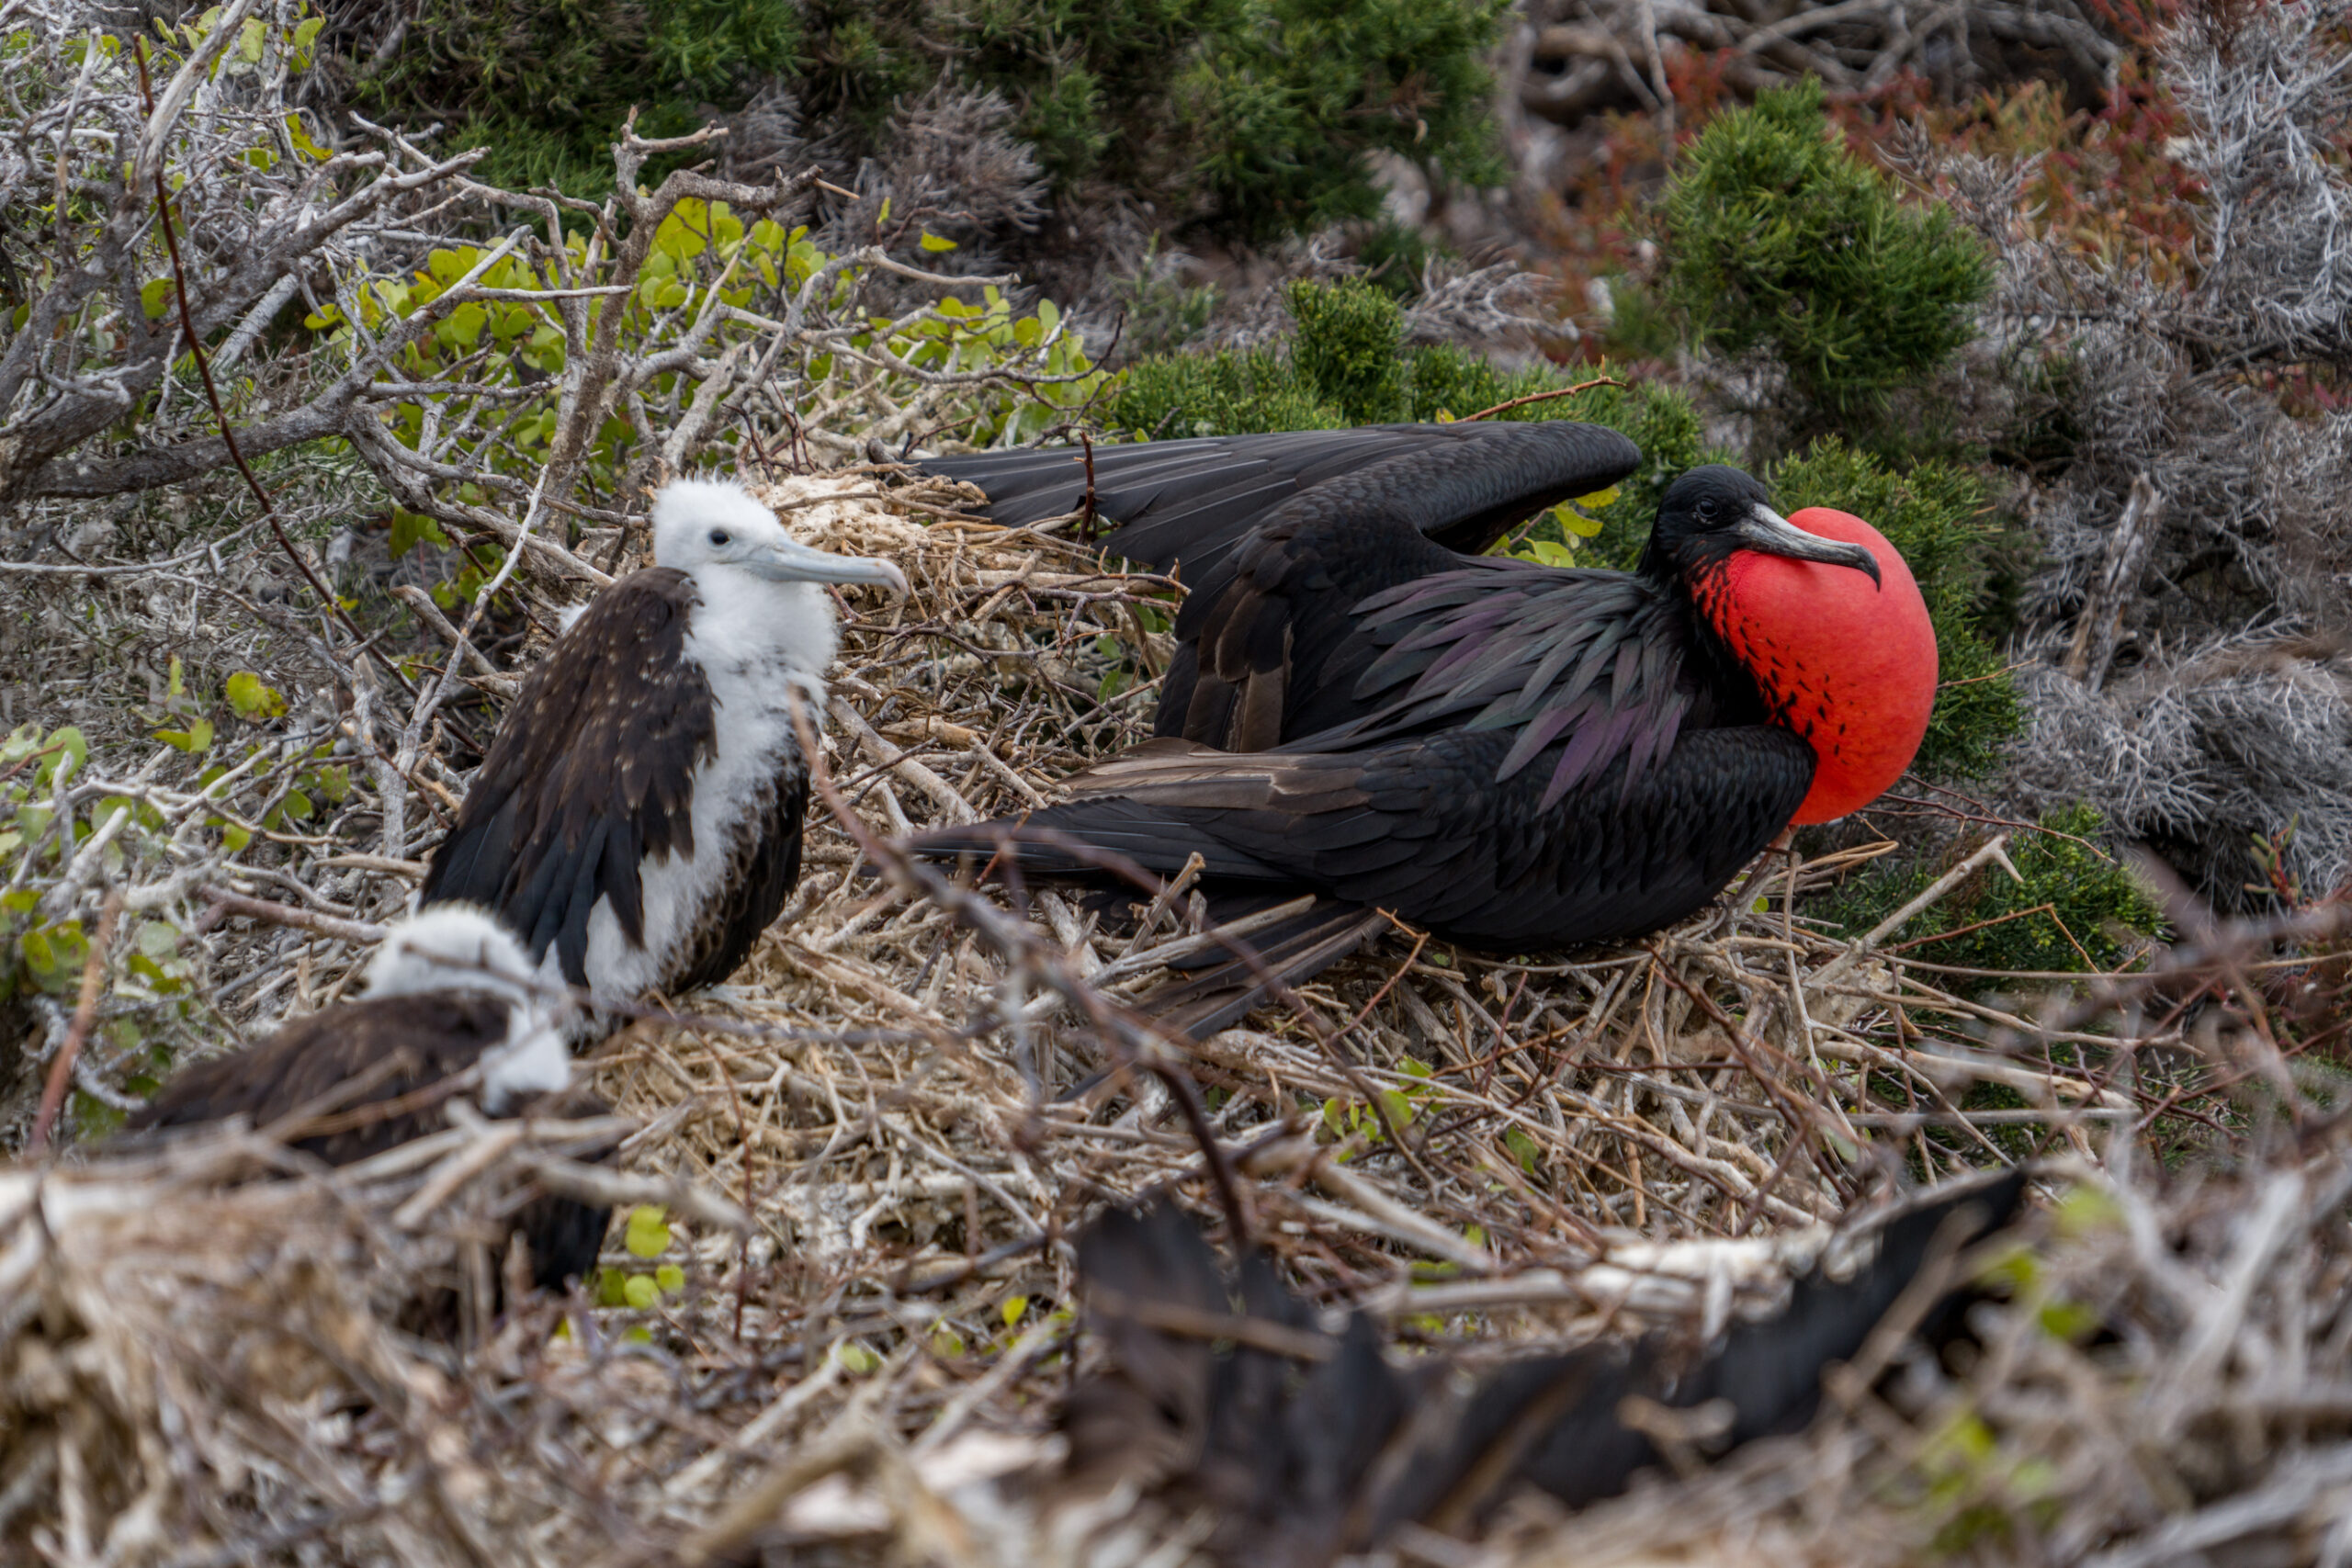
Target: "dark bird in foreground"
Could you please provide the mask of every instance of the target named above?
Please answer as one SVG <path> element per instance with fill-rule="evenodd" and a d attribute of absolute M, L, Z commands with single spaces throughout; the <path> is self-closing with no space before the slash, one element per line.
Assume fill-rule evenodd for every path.
<path fill-rule="evenodd" d="M 1179 1515 L 1206 1510 L 1211 1556 L 1260 1568 L 1301 1568 L 1381 1548 L 1402 1524 L 1467 1535 L 1518 1487 L 1532 1486 L 1573 1507 L 1621 1494 L 1638 1472 L 1668 1462 L 1660 1442 L 1698 1461 L 1761 1438 L 1801 1431 L 1820 1406 L 1824 1370 L 1854 1358 L 1925 1266 L 1944 1267 L 1959 1248 L 2008 1223 L 2023 1193 L 2023 1177 L 2018 1175 L 1910 1210 L 1880 1230 L 1875 1256 L 1842 1282 L 1817 1271 L 1796 1281 L 1787 1308 L 1769 1320 L 1737 1323 L 1718 1346 L 1683 1354 L 1662 1337 L 1464 1368 L 1444 1355 L 1392 1364 L 1374 1320 L 1354 1313 L 1336 1336 L 1317 1328 L 1317 1314 L 1284 1290 L 1263 1255 L 1245 1256 L 1233 1289 L 1192 1222 L 1171 1205 L 1105 1213 L 1079 1242 L 1085 1326 L 1104 1339 L 1110 1366 L 1074 1390 L 1064 1417 L 1073 1489 L 1127 1482 L 1169 1502 Z M 1915 1337 L 1939 1354 L 1962 1334 L 1970 1293 L 1954 1280 L 1930 1292 Z"/>
<path fill-rule="evenodd" d="M 520 938 L 546 977 L 589 987 L 597 999 L 628 999 L 655 989 L 674 993 L 725 980 L 783 908 L 798 878 L 808 779 L 787 705 L 796 694 L 813 726 L 822 721 L 825 674 L 839 640 L 826 583 L 873 583 L 905 592 L 905 578 L 889 561 L 833 556 L 793 541 L 773 513 L 735 483 L 679 480 L 662 489 L 652 508 L 654 565 L 609 588 L 561 634 L 503 720 L 451 830 L 431 857 L 420 903 L 467 902 L 492 909 Z"/>
<path fill-rule="evenodd" d="M 1163 685 L 1158 739 L 1068 780 L 1072 800 L 1025 818 L 927 831 L 912 842 L 926 854 L 993 853 L 1008 839 L 1024 872 L 1084 876 L 1108 851 L 1164 877 L 1199 852 L 1213 917 L 1227 920 L 1311 894 L 1316 902 L 1250 935 L 1261 959 L 1283 979 L 1301 980 L 1380 929 L 1379 909 L 1453 941 L 1510 953 L 1647 933 L 1699 909 L 1785 826 L 1839 816 L 1875 797 L 1902 773 L 1923 736 L 1937 681 L 1933 626 L 1901 556 L 1861 520 L 1821 508 L 1781 518 L 1754 478 L 1725 467 L 1693 469 L 1668 488 L 1637 570 L 1625 573 L 1473 555 L 1533 506 L 1597 488 L 1634 467 L 1631 444 L 1599 428 L 1558 422 L 1486 427 L 1411 427 L 1150 445 L 1133 471 L 1097 453 L 1097 507 L 1139 509 L 1106 544 L 1182 564 L 1192 589 L 1177 623 L 1178 654 Z M 1153 999 L 1156 1010 L 1185 1028 L 1213 1028 L 1238 1015 L 1258 995 L 1229 963 Z M 1026 456 L 999 478 L 974 458 L 935 468 L 989 487 L 1000 522 L 1030 505 L 1037 471 Z M 1143 495 L 1134 471 L 1176 476 Z"/>
<path fill-rule="evenodd" d="M 257 1045 L 193 1064 L 174 1076 L 146 1107 L 129 1117 L 125 1132 L 190 1127 L 242 1117 L 260 1130 L 288 1121 L 327 1128 L 298 1138 L 292 1146 L 332 1166 L 351 1165 L 445 1127 L 447 1100 L 466 1095 L 492 1118 L 516 1115 L 526 1104 L 542 1108 L 571 1083 L 571 1055 L 564 1031 L 568 1004 L 551 1002 L 519 946 L 493 918 L 475 908 L 449 906 L 420 913 L 391 930 L 370 963 L 364 997 L 297 1019 Z M 594 1271 L 610 1211 L 548 1195 L 517 1211 L 512 1224 L 527 1244 L 534 1283 L 550 1291 Z M 565 1096 L 564 1115 L 600 1115 L 606 1108 L 584 1094 Z"/>

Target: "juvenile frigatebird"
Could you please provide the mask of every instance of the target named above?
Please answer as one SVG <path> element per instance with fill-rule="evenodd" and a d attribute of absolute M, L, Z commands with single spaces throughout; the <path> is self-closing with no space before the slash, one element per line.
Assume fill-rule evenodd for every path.
<path fill-rule="evenodd" d="M 1204 450 L 1162 460 L 1217 504 L 1146 497 L 1162 513 L 1111 536 L 1111 549 L 1143 526 L 1157 561 L 1183 558 L 1192 526 L 1209 543 L 1182 612 L 1154 741 L 1069 780 L 1075 799 L 1024 819 L 930 831 L 913 841 L 925 853 L 989 852 L 1009 837 L 1027 870 L 1080 875 L 1099 864 L 1072 840 L 1169 875 L 1199 852 L 1204 888 L 1277 898 L 1311 892 L 1316 906 L 1252 939 L 1283 979 L 1299 979 L 1357 945 L 1385 910 L 1452 940 L 1512 953 L 1645 933 L 1698 909 L 1789 823 L 1828 820 L 1872 799 L 1901 773 L 1923 737 L 1937 678 L 1932 624 L 1900 554 L 1860 519 L 1816 508 L 1782 519 L 1753 477 L 1722 466 L 1691 470 L 1668 488 L 1635 571 L 1563 569 L 1454 552 L 1441 538 L 1474 545 L 1508 528 L 1512 507 L 1625 470 L 1623 438 L 1578 425 L 1522 424 L 1472 438 L 1362 432 L 1377 461 L 1348 468 L 1331 454 L 1344 433 L 1312 433 L 1317 484 L 1267 479 L 1264 452 Z M 1190 1028 L 1215 1027 L 1248 1005 L 1227 975 L 1158 1001 Z M 1028 505 L 1023 468 L 1005 482 L 999 512 Z M 1250 466 L 1247 483 L 1216 489 L 1216 462 Z M 947 469 L 987 485 L 973 458 Z M 1097 454 L 1097 505 L 1112 487 Z M 1488 460 L 1503 477 L 1475 485 Z"/>
<path fill-rule="evenodd" d="M 733 482 L 676 481 L 662 490 L 651 511 L 654 565 L 614 584 L 562 633 L 504 717 L 450 832 L 432 854 L 419 902 L 465 901 L 492 908 L 518 935 L 545 976 L 588 987 L 597 999 L 628 1000 L 654 988 L 675 993 L 726 979 L 783 907 L 798 878 L 808 778 L 788 709 L 796 694 L 816 724 L 839 635 L 826 583 L 869 583 L 906 592 L 905 578 L 889 561 L 834 556 L 795 542 L 770 510 Z"/>
<path fill-rule="evenodd" d="M 444 1127 L 447 1099 L 464 1094 L 492 1117 L 514 1116 L 527 1103 L 544 1105 L 571 1084 L 567 1001 L 549 994 L 513 936 L 483 909 L 446 904 L 413 917 L 390 930 L 368 965 L 364 996 L 295 1020 L 256 1045 L 195 1063 L 175 1074 L 145 1107 L 130 1115 L 125 1131 L 192 1127 L 242 1116 L 258 1129 L 291 1117 L 330 1129 L 300 1136 L 293 1146 L 332 1166 L 350 1165 Z M 594 1270 L 610 1211 L 548 1195 L 518 1210 L 512 1224 L 527 1243 L 535 1283 L 550 1290 Z M 564 1114 L 596 1116 L 605 1108 L 583 1093 L 565 1097 Z"/>
<path fill-rule="evenodd" d="M 1938 1353 L 1965 1336 L 1964 1310 L 1977 1293 L 1945 1269 L 1962 1249 L 2009 1223 L 2023 1195 L 2024 1177 L 2014 1172 L 1915 1203 L 1876 1230 L 1874 1254 L 1843 1281 L 1817 1269 L 1795 1281 L 1787 1307 L 1770 1319 L 1737 1323 L 1717 1346 L 1690 1348 L 1659 1337 L 1467 1366 L 1441 1352 L 1399 1367 L 1384 1354 L 1385 1331 L 1360 1313 L 1335 1335 L 1283 1287 L 1264 1254 L 1246 1255 L 1231 1286 L 1193 1222 L 1169 1203 L 1104 1213 L 1078 1238 L 1083 1330 L 1103 1340 L 1108 1363 L 1077 1385 L 1063 1416 L 1073 1493 L 1131 1486 L 1158 1497 L 1175 1517 L 1199 1520 L 1210 1560 L 1261 1568 L 1311 1568 L 1395 1544 L 1402 1527 L 1468 1536 L 1517 1493 L 1531 1487 L 1572 1508 L 1622 1493 L 1639 1472 L 1666 1465 L 1658 1437 L 1680 1430 L 1685 1464 L 1764 1437 L 1800 1431 L 1821 1405 L 1823 1371 L 1855 1358 L 1907 1289 L 1921 1285 L 1911 1333 Z M 1932 1263 L 1945 1284 L 1920 1278 Z"/>

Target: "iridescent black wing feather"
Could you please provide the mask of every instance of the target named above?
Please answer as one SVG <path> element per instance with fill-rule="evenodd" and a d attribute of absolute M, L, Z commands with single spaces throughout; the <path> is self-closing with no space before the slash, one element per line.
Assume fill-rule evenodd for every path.
<path fill-rule="evenodd" d="M 1638 449 L 1613 430 L 1568 422 L 1393 426 L 1174 441 L 1098 448 L 1093 456 L 1098 511 L 1123 525 L 1104 541 L 1110 551 L 1162 570 L 1180 569 L 1191 591 L 1176 625 L 1178 650 L 1162 685 L 1157 731 L 1235 750 L 1258 750 L 1366 717 L 1379 704 L 1360 698 L 1356 683 L 1378 649 L 1357 635 L 1356 603 L 1463 565 L 1520 521 L 1557 502 L 1605 488 L 1638 466 Z M 991 497 L 993 520 L 1015 525 L 1077 509 L 1084 492 L 1084 467 L 1067 450 L 939 460 L 930 469 L 979 484 Z"/>
<path fill-rule="evenodd" d="M 1452 549 L 1476 555 L 1513 525 L 1558 502 L 1607 488 L 1639 466 L 1639 451 L 1627 438 L 1604 427 L 1566 421 L 1387 425 L 1097 446 L 1092 457 L 1098 513 L 1123 525 L 1103 542 L 1114 553 L 1163 570 L 1179 566 L 1193 583 L 1280 505 L 1304 493 L 1336 485 L 1351 506 L 1387 500 L 1414 507 L 1419 530 Z M 925 470 L 975 484 L 989 496 L 991 521 L 1017 527 L 1080 510 L 1087 480 L 1080 449 L 1056 448 L 927 460 Z"/>
<path fill-rule="evenodd" d="M 1477 440 L 1447 440 L 1326 479 L 1272 508 L 1238 544 L 1186 573 L 1192 589 L 1175 627 L 1179 649 L 1163 685 L 1157 731 L 1238 750 L 1261 750 L 1365 718 L 1380 705 L 1358 688 L 1378 649 L 1360 625 L 1362 605 L 1448 572 L 1481 563 L 1475 554 L 1531 513 L 1608 483 L 1634 466 L 1632 444 L 1600 427 L 1548 423 L 1497 426 Z"/>
<path fill-rule="evenodd" d="M 1515 739 L 1509 732 L 1449 731 L 1349 752 L 1230 755 L 1177 741 L 1155 741 L 1069 780 L 1080 798 L 1031 814 L 1023 830 L 1000 823 L 929 830 L 910 841 L 925 854 L 989 853 L 1009 836 L 1024 868 L 1047 874 L 1085 874 L 1090 863 L 1040 836 L 1056 833 L 1126 857 L 1157 874 L 1173 874 L 1195 851 L 1204 858 L 1204 880 L 1316 893 L 1342 903 L 1385 910 L 1453 939 L 1518 953 L 1646 933 L 1698 909 L 1782 828 L 1810 784 L 1815 758 L 1802 739 L 1763 725 L 1693 730 L 1628 786 L 1620 757 L 1581 791 L 1544 802 L 1558 745 L 1499 784 L 1495 776 Z"/>
<path fill-rule="evenodd" d="M 697 596 L 683 572 L 656 568 L 634 574 L 605 592 L 571 626 L 525 682 L 469 790 L 456 824 L 432 856 L 419 902 L 462 900 L 490 908 L 519 936 L 535 962 L 554 944 L 566 979 L 584 985 L 588 917 L 600 897 L 608 897 L 621 931 L 632 942 L 644 942 L 641 859 L 692 851 L 691 799 L 695 770 L 716 749 L 713 695 L 700 670 L 684 657 L 684 638 Z"/>
<path fill-rule="evenodd" d="M 1371 654 L 1351 694 L 1370 711 L 1347 725 L 1293 743 L 1296 750 L 1354 746 L 1442 728 L 1512 733 L 1496 776 L 1506 781 L 1548 752 L 1551 771 L 1540 805 L 1548 807 L 1623 759 L 1618 799 L 1626 802 L 1652 768 L 1669 755 L 1681 730 L 1762 717 L 1729 710 L 1685 668 L 1691 644 L 1688 606 L 1642 579 L 1616 572 L 1552 569 L 1510 559 L 1481 559 L 1388 589 L 1355 605 L 1356 637 Z"/>

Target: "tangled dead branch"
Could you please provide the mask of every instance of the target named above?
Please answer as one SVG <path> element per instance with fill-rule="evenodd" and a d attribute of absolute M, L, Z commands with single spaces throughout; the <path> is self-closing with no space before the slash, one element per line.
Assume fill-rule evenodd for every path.
<path fill-rule="evenodd" d="M 1516 45 L 1509 53 L 1506 88 L 1521 113 L 1571 129 L 1610 109 L 1671 110 L 1665 62 L 1681 53 L 1721 53 L 1715 63 L 1733 90 L 1748 96 L 1777 82 L 1811 76 L 1839 91 L 1871 94 L 1910 72 L 1930 78 L 1946 101 L 2022 76 L 2047 75 L 2064 82 L 2076 101 L 2095 103 L 2114 79 L 2122 52 L 2098 7 L 2069 0 L 1972 0 L 1969 4 L 1919 8 L 1890 0 L 1759 5 L 1721 0 L 1548 0 L 1527 7 Z"/>
<path fill-rule="evenodd" d="M 1983 314 L 1982 380 L 2018 387 L 2028 412 L 2065 421 L 2071 451 L 2058 472 L 2021 487 L 2020 511 L 2047 558 L 2026 581 L 2018 649 L 2032 730 L 2017 751 L 2018 795 L 2034 808 L 2088 799 L 2118 830 L 2145 839 L 2218 902 L 2239 903 L 2274 880 L 2319 895 L 2352 879 L 2352 710 L 2344 588 L 2352 579 L 2346 414 L 2330 403 L 2299 413 L 2280 393 L 2286 382 L 2341 373 L 2347 304 L 2342 254 L 2347 186 L 2340 170 L 2311 150 L 2340 140 L 2352 107 L 2344 73 L 2343 5 L 2315 3 L 2247 8 L 2191 6 L 2163 40 L 2165 81 L 2184 119 L 2167 152 L 2200 179 L 2209 198 L 2187 209 L 2196 241 L 2179 251 L 2126 243 L 2102 254 L 2044 224 L 2020 197 L 2031 167 L 1946 152 L 1919 134 L 1899 139 L 1898 158 L 1984 235 L 1998 263 L 1996 288 Z"/>

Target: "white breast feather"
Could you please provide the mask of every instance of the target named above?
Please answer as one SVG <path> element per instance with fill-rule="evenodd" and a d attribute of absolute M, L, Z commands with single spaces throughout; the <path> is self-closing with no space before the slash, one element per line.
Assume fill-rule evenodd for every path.
<path fill-rule="evenodd" d="M 508 1040 L 486 1052 L 481 1059 L 482 1077 L 481 1093 L 484 1111 L 492 1116 L 505 1115 L 516 1102 L 537 1095 L 568 1088 L 572 1056 L 562 1028 L 550 1010 L 536 1006 L 517 1006 L 512 1015 Z"/>

